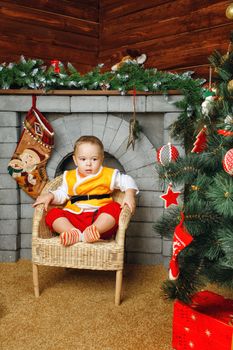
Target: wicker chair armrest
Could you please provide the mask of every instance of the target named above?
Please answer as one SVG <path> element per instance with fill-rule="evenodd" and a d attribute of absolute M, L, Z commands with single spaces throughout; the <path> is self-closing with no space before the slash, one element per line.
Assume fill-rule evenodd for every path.
<path fill-rule="evenodd" d="M 43 189 L 41 193 L 42 194 L 50 193 L 48 192 L 51 191 L 55 190 L 61 185 L 63 176 L 61 175 L 60 175 L 48 182 L 47 183 Z"/>
<path fill-rule="evenodd" d="M 48 227 L 45 223 L 45 217 L 46 213 L 44 209 L 44 204 L 40 204 L 35 207 L 33 219 L 32 236 L 34 237 L 49 238 L 53 236 L 52 232 L 50 231 Z M 60 175 L 46 184 L 41 193 L 42 194 L 50 193 L 48 192 L 51 190 L 56 190 L 58 186 L 60 186 L 62 182 L 62 175 Z M 53 206 L 51 205 L 48 207 L 50 208 Z"/>
<path fill-rule="evenodd" d="M 39 226 L 41 221 L 44 214 L 44 204 L 40 204 L 36 206 L 34 210 L 33 221 L 32 232 L 32 236 L 35 237 L 39 237 Z"/>
<path fill-rule="evenodd" d="M 120 214 L 118 228 L 116 236 L 116 241 L 118 245 L 124 246 L 125 237 L 125 233 L 130 221 L 132 214 L 128 206 L 126 205 L 123 207 Z"/>

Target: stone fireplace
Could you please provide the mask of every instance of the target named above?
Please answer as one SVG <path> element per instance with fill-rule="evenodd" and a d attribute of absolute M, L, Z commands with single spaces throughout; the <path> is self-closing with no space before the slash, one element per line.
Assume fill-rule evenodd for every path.
<path fill-rule="evenodd" d="M 127 149 L 129 126 L 129 121 L 132 116 L 133 107 L 132 96 L 126 96 L 98 93 L 90 95 L 86 91 L 77 96 L 67 92 L 61 95 L 42 95 L 37 97 L 37 107 L 46 117 L 52 125 L 55 133 L 55 147 L 47 165 L 47 174 L 51 180 L 66 169 L 73 168 L 71 157 L 74 142 L 80 135 L 95 135 L 102 140 L 105 150 L 105 165 L 117 168 L 121 171 L 132 176 L 136 181 L 140 190 L 137 200 L 137 209 L 127 232 L 126 243 L 126 263 L 150 264 L 167 263 L 170 254 L 171 242 L 162 238 L 153 231 L 153 224 L 163 213 L 163 202 L 159 197 L 163 190 L 163 185 L 159 180 L 155 169 L 156 149 L 169 141 L 169 125 L 179 116 L 179 110 L 175 107 L 174 103 L 183 97 L 177 94 L 167 96 L 159 95 L 137 95 L 136 100 L 136 117 L 143 129 L 138 140 L 136 141 L 134 151 L 131 146 Z M 17 187 L 16 183 L 7 172 L 7 165 L 13 153 L 19 139 L 25 114 L 31 108 L 31 94 L 8 93 L 0 95 L 0 173 L 0 261 L 15 261 L 20 258 L 31 259 L 31 231 L 33 211 L 32 204 L 33 200 Z M 178 148 L 182 154 L 182 147 L 171 140 Z"/>

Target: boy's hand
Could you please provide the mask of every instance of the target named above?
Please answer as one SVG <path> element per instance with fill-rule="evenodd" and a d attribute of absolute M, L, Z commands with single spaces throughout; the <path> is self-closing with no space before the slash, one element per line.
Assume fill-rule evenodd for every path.
<path fill-rule="evenodd" d="M 124 205 L 127 205 L 129 208 L 132 214 L 134 214 L 136 206 L 135 193 L 137 192 L 133 189 L 128 189 L 127 191 L 126 189 L 125 195 L 122 202 L 121 207 L 122 209 Z"/>
<path fill-rule="evenodd" d="M 32 206 L 35 207 L 40 204 L 44 204 L 44 208 L 46 212 L 47 211 L 49 204 L 53 201 L 54 197 L 55 196 L 51 193 L 47 193 L 49 194 L 46 194 L 38 196 L 38 197 Z"/>

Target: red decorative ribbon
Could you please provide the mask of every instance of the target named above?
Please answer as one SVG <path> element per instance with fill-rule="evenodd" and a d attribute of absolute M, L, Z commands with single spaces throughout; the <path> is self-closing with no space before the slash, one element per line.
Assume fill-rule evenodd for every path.
<path fill-rule="evenodd" d="M 58 60 L 51 60 L 51 65 L 55 66 L 54 67 L 54 72 L 56 73 L 60 73 L 60 69 L 59 65 L 60 61 Z"/>
<path fill-rule="evenodd" d="M 32 95 L 32 107 L 35 108 L 36 108 L 37 96 L 36 95 Z"/>

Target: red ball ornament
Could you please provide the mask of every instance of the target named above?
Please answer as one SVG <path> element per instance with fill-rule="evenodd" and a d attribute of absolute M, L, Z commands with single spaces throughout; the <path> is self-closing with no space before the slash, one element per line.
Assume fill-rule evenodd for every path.
<path fill-rule="evenodd" d="M 226 172 L 231 175 L 233 175 L 233 149 L 230 149 L 225 155 L 223 159 L 223 167 Z"/>
<path fill-rule="evenodd" d="M 178 159 L 179 155 L 177 148 L 170 143 L 168 143 L 168 144 L 161 147 L 157 150 L 157 158 L 158 162 L 164 166 L 173 161 L 175 162 Z"/>

